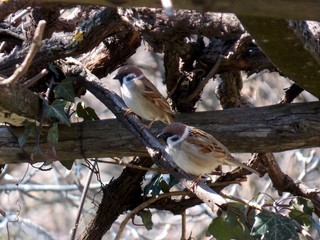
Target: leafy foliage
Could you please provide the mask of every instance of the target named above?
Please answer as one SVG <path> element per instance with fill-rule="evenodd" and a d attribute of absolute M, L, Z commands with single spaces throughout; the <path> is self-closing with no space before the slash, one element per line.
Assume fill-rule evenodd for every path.
<path fill-rule="evenodd" d="M 53 104 L 48 105 L 45 111 L 45 118 L 49 119 L 52 118 L 56 118 L 60 120 L 61 122 L 70 126 L 70 122 L 68 117 L 65 111 L 66 101 L 61 99 L 56 99 L 51 103 Z"/>
<path fill-rule="evenodd" d="M 313 219 L 312 214 L 314 210 L 314 207 L 312 202 L 308 199 L 300 197 L 297 197 L 290 202 L 290 205 L 294 208 L 289 212 L 289 216 L 302 226 L 306 228 L 314 227 L 318 232 L 320 236 L 320 226 L 317 220 Z"/>
<path fill-rule="evenodd" d="M 76 96 L 74 89 L 73 79 L 71 78 L 66 78 L 54 88 L 55 97 L 57 98 L 61 98 L 70 102 L 74 102 L 74 100 Z"/>
<path fill-rule="evenodd" d="M 47 142 L 50 143 L 54 144 L 58 143 L 59 136 L 58 127 L 58 123 L 54 123 L 50 128 L 48 132 L 47 138 Z"/>
<path fill-rule="evenodd" d="M 145 196 L 150 195 L 153 197 L 157 197 L 161 192 L 165 192 L 163 193 L 169 192 L 169 191 L 171 188 L 172 187 L 178 183 L 170 174 L 168 184 L 165 180 L 162 174 L 155 174 L 147 185 L 145 186 L 144 191 Z"/>
<path fill-rule="evenodd" d="M 223 212 L 223 214 L 217 218 L 213 219 L 208 228 L 207 234 L 214 236 L 218 240 L 241 239 L 255 239 L 250 235 L 250 231 L 248 227 L 246 222 L 250 221 L 250 217 L 251 219 L 253 215 L 249 215 L 246 219 L 246 210 L 245 205 L 238 203 L 230 203 L 227 212 Z"/>
<path fill-rule="evenodd" d="M 94 109 L 90 107 L 85 107 L 83 102 L 79 102 L 77 105 L 76 111 L 78 116 L 84 119 L 84 121 L 90 121 L 99 120 L 99 118 L 96 113 Z"/>
<path fill-rule="evenodd" d="M 75 162 L 75 160 L 72 160 L 68 161 L 60 161 L 60 162 L 66 169 L 71 170 L 74 162 Z"/>
<path fill-rule="evenodd" d="M 139 216 L 141 217 L 143 223 L 147 230 L 151 230 L 153 226 L 152 217 L 152 213 L 148 210 L 143 210 L 139 212 L 138 215 Z"/>
<path fill-rule="evenodd" d="M 267 211 L 263 211 L 256 215 L 254 224 L 252 230 L 251 234 L 258 237 L 259 235 L 262 239 L 275 240 L 288 240 L 286 239 L 298 240 L 299 238 L 295 225 L 293 220 L 280 214 Z"/>
<path fill-rule="evenodd" d="M 20 147 L 23 147 L 26 142 L 27 138 L 31 136 L 35 136 L 36 130 L 36 124 L 33 122 L 25 121 L 23 124 L 23 125 L 25 129 L 23 133 L 18 137 L 18 140 Z"/>
<path fill-rule="evenodd" d="M 51 63 L 49 63 L 48 66 L 49 70 L 53 73 L 56 79 L 59 79 L 60 75 L 59 71 L 55 65 Z"/>

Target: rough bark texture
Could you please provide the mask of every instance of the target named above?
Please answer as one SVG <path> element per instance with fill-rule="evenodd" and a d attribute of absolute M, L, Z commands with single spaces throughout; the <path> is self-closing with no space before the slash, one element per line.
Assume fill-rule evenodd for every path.
<path fill-rule="evenodd" d="M 315 102 L 311 103 L 285 104 L 280 106 L 274 105 L 274 106 L 245 109 L 231 109 L 220 111 L 194 113 L 190 114 L 182 114 L 177 116 L 177 121 L 198 127 L 210 133 L 229 148 L 231 152 L 275 152 L 299 148 L 316 147 L 320 145 L 320 103 Z M 64 126 L 60 126 L 59 143 L 55 146 L 59 160 L 71 160 L 76 158 L 89 157 L 134 156 L 146 156 L 147 153 L 143 146 L 115 119 L 101 121 L 77 123 L 71 125 L 71 127 Z M 19 162 L 25 162 L 29 160 L 24 154 L 26 153 L 31 154 L 35 145 L 35 140 L 31 138 L 28 140 L 22 151 L 19 146 L 16 138 L 25 130 L 22 128 L 15 128 L 1 127 L 0 142 L 0 163 Z M 151 130 L 155 136 L 161 131 L 163 125 L 157 122 Z M 43 136 L 41 140 L 41 147 L 47 150 L 46 137 L 47 128 L 43 132 Z M 36 158 L 34 155 L 34 161 L 44 161 L 43 157 Z M 15 133 L 16 137 L 11 135 L 10 131 Z M 117 141 L 113 140 L 117 137 Z"/>
<path fill-rule="evenodd" d="M 28 119 L 32 121 L 33 120 L 38 120 L 40 115 L 40 100 L 37 94 L 32 92 L 27 89 L 24 89 L 16 86 L 11 88 L 2 87 L 0 91 L 0 123 L 7 123 L 14 126 L 21 126 L 24 121 Z"/>
<path fill-rule="evenodd" d="M 75 30 L 73 33 L 65 33 L 64 38 L 51 38 L 43 41 L 43 45 L 37 54 L 30 69 L 29 74 L 34 75 L 42 69 L 46 67 L 48 63 L 61 58 L 76 56 L 91 50 L 106 38 L 115 33 L 123 24 L 115 9 L 105 9 L 98 12 L 89 20 L 84 22 L 80 28 Z M 15 65 L 22 62 L 29 50 L 29 48 L 24 48 L 15 53 L 1 59 L 0 64 L 0 70 L 1 74 L 8 76 L 15 70 Z M 92 24 L 93 21 L 96 24 Z"/>
<path fill-rule="evenodd" d="M 191 9 L 204 12 L 208 11 L 223 12 L 229 13 L 232 12 L 241 15 L 258 16 L 293 19 L 299 19 L 320 20 L 319 14 L 320 10 L 319 2 L 316 0 L 303 1 L 279 0 L 261 1 L 249 0 L 240 0 L 236 1 L 230 0 L 215 0 L 217 1 L 205 0 L 200 1 L 192 0 L 178 0 L 174 2 L 174 7 L 178 9 Z M 100 5 L 110 7 L 122 6 L 125 7 L 151 7 L 149 8 L 161 7 L 161 2 L 156 0 L 141 0 L 132 2 L 128 0 L 115 0 L 111 1 L 99 0 L 12 0 L 8 2 L 0 2 L 0 20 L 2 20 L 7 14 L 29 6 L 41 5 L 51 3 L 65 3 L 79 5 L 77 4 Z"/>

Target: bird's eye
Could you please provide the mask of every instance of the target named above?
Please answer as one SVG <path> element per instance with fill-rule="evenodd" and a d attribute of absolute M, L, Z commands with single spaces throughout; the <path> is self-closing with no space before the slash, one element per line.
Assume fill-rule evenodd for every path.
<path fill-rule="evenodd" d="M 137 77 L 136 76 L 136 75 L 132 73 L 131 73 L 127 75 L 123 78 L 124 82 L 127 82 L 132 80 Z"/>
<path fill-rule="evenodd" d="M 173 136 L 169 139 L 173 142 L 175 142 L 179 140 L 180 138 L 177 136 L 175 135 Z"/>

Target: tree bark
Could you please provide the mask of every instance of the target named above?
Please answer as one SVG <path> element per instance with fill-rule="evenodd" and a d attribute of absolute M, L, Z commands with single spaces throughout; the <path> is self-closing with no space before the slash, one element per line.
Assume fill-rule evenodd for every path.
<path fill-rule="evenodd" d="M 200 1 L 190 0 L 177 0 L 173 2 L 176 9 L 180 8 L 183 9 L 191 9 L 199 11 L 231 12 L 241 15 L 254 16 L 260 16 L 277 18 L 298 19 L 320 20 L 319 11 L 320 13 L 320 6 L 317 0 L 302 1 L 280 0 L 259 1 L 251 0 L 240 0 L 236 1 L 232 0 L 204 0 Z M 118 0 L 109 1 L 101 0 L 12 0 L 8 2 L 4 1 L 0 3 L 0 21 L 10 13 L 26 7 L 31 6 L 52 3 L 63 3 L 79 5 L 100 5 L 108 7 L 115 7 L 119 6 L 126 7 L 144 7 L 157 8 L 162 7 L 160 1 L 154 0 L 138 0 L 140 1 Z"/>
<path fill-rule="evenodd" d="M 14 126 L 21 126 L 25 120 L 35 121 L 39 119 L 40 113 L 40 99 L 37 94 L 34 93 L 27 89 L 22 88 L 17 86 L 9 87 L 0 87 L 0 123 L 7 123 Z"/>
<path fill-rule="evenodd" d="M 229 109 L 221 111 L 203 112 L 187 114 L 181 114 L 177 116 L 176 120 L 202 129 L 213 135 L 230 149 L 231 152 L 276 152 L 300 148 L 320 147 L 320 102 L 311 102 L 309 103 L 303 103 L 287 104 L 264 107 L 245 109 Z M 145 149 L 116 119 L 109 119 L 100 121 L 77 123 L 72 123 L 70 127 L 59 125 L 59 142 L 55 147 L 58 160 L 71 160 L 86 157 L 101 157 L 148 156 Z M 13 128 L 2 126 L 0 130 L 0 163 L 25 162 L 31 161 L 26 153 L 31 154 L 35 145 L 35 139 L 29 138 L 22 151 L 17 142 L 17 137 L 25 130 L 21 127 Z M 44 153 L 49 147 L 46 143 L 46 135 L 48 129 L 44 128 L 41 140 L 41 147 Z M 150 131 L 155 135 L 159 133 L 163 126 L 161 123 L 156 123 Z M 33 161 L 37 162 L 45 160 L 40 156 L 33 156 Z"/>

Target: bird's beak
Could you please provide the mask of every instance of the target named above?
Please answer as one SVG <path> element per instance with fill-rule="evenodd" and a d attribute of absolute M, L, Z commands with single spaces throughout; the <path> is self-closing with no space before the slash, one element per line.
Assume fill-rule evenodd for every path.
<path fill-rule="evenodd" d="M 121 75 L 117 74 L 112 78 L 115 79 L 119 80 L 120 78 L 120 76 Z"/>
<path fill-rule="evenodd" d="M 164 136 L 164 132 L 162 132 L 158 134 L 157 137 L 158 138 L 163 138 Z"/>
<path fill-rule="evenodd" d="M 167 138 L 170 137 L 170 136 L 171 135 L 166 132 L 162 131 L 161 133 L 157 135 L 157 138 L 161 138 L 166 141 Z"/>

